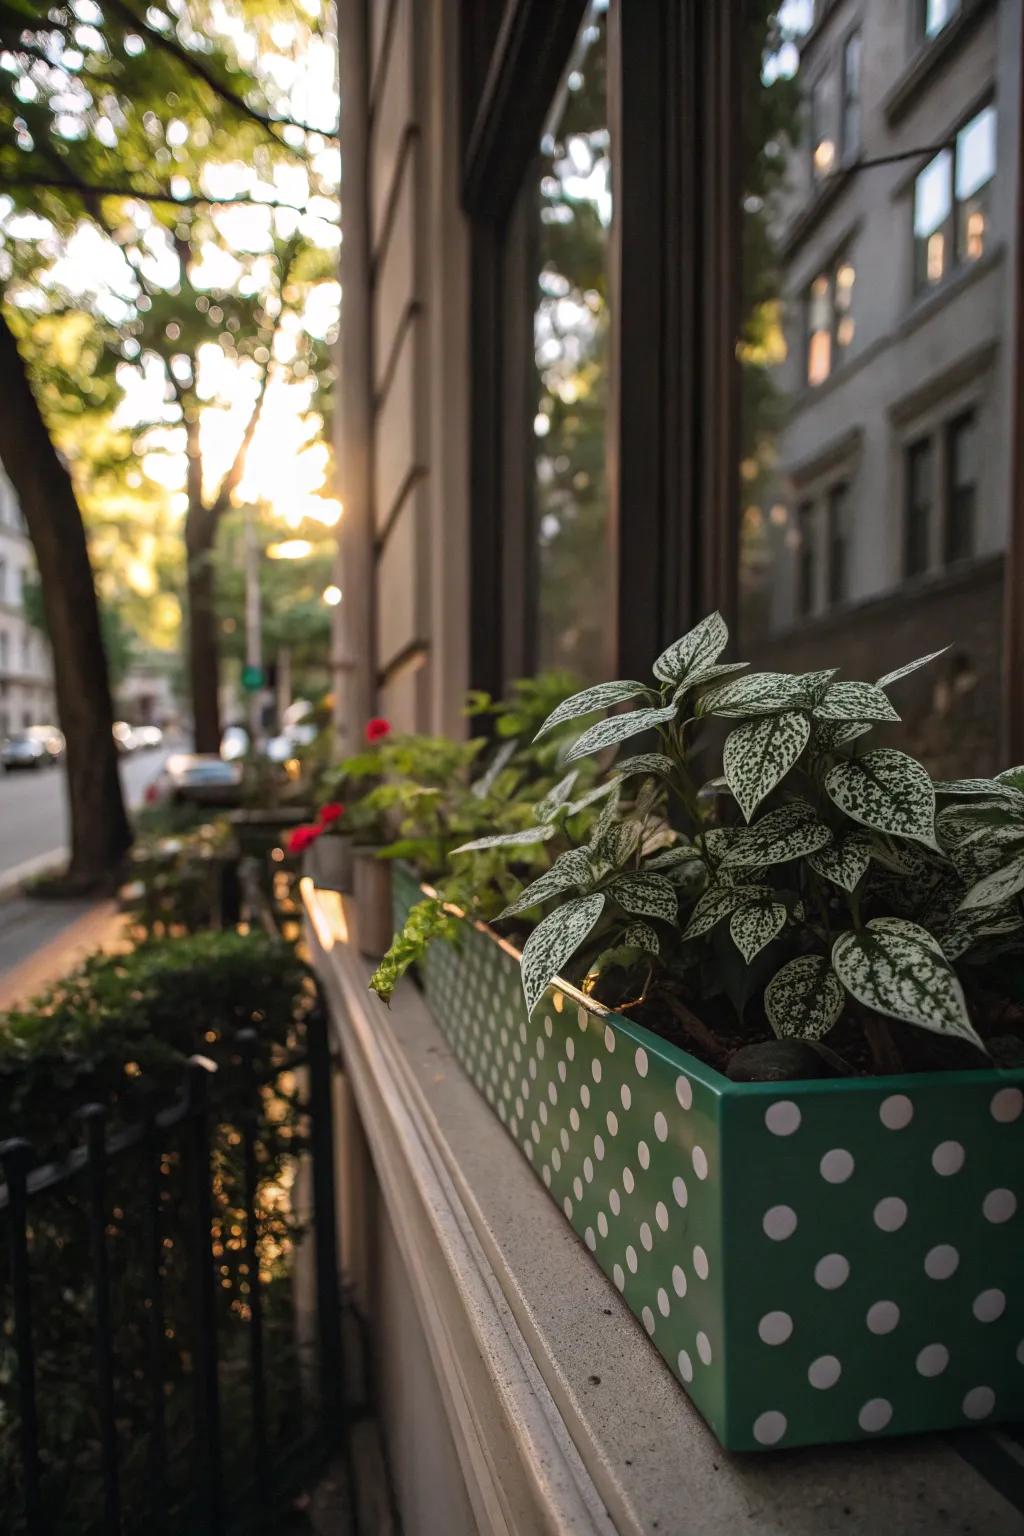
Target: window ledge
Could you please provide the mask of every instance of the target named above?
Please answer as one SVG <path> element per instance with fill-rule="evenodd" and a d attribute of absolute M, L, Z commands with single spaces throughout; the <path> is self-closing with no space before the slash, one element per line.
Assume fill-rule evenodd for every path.
<path fill-rule="evenodd" d="M 302 882 L 311 954 L 320 980 L 447 1408 L 464 1475 L 481 1531 L 513 1536 L 542 1531 L 568 1536 L 635 1536 L 691 1530 L 706 1536 L 764 1535 L 821 1536 L 823 1509 L 842 1509 L 849 1529 L 887 1528 L 923 1536 L 941 1526 L 984 1529 L 987 1536 L 1018 1536 L 1020 1515 L 942 1438 L 759 1457 L 723 1453 L 628 1311 L 458 1065 L 415 987 L 406 982 L 388 1011 L 366 990 L 371 967 L 347 945 L 343 899 Z"/>
<path fill-rule="evenodd" d="M 883 102 L 882 109 L 887 124 L 893 128 L 906 116 L 934 76 L 961 48 L 983 13 L 992 4 L 992 0 L 962 0 L 961 8 L 953 19 L 933 38 L 920 45 L 901 76 Z"/>
<path fill-rule="evenodd" d="M 953 300 L 964 290 L 980 280 L 1002 263 L 1006 249 L 1001 242 L 972 262 L 961 262 L 935 287 L 921 292 L 914 299 L 909 309 L 897 327 L 895 334 L 901 338 L 910 334 Z"/>

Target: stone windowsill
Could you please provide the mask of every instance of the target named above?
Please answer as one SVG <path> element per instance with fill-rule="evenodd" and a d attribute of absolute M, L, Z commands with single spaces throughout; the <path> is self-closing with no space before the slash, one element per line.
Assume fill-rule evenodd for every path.
<path fill-rule="evenodd" d="M 345 1065 L 445 1399 L 470 1498 L 483 1532 L 683 1536 L 822 1536 L 833 1531 L 855 1536 L 882 1526 L 903 1536 L 930 1536 L 937 1530 L 979 1530 L 990 1536 L 1021 1536 L 1021 1514 L 973 1466 L 1019 1487 L 1021 1452 L 994 1430 L 753 1457 L 724 1453 L 624 1305 L 458 1065 L 415 986 L 406 981 L 388 1011 L 366 989 L 371 967 L 348 945 L 343 900 L 302 882 L 311 954 L 329 1004 L 335 1040 Z"/>

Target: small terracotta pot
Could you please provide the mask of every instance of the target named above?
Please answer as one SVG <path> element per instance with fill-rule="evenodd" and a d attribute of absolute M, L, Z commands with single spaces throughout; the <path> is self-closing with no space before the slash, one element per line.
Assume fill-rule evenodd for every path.
<path fill-rule="evenodd" d="M 305 852 L 304 870 L 319 888 L 350 894 L 353 889 L 353 859 L 351 836 L 323 832 Z"/>
<path fill-rule="evenodd" d="M 353 855 L 354 924 L 356 945 L 364 956 L 371 959 L 380 959 L 389 948 L 395 931 L 392 908 L 392 864 L 388 861 L 379 859 L 368 853 L 355 851 Z"/>

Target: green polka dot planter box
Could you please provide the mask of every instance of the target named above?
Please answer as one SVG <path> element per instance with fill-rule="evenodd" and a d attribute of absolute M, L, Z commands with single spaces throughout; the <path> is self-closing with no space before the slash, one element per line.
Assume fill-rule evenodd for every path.
<path fill-rule="evenodd" d="M 553 989 L 527 1019 L 515 952 L 483 927 L 468 924 L 463 943 L 434 946 L 423 969 L 427 999 L 456 1056 L 724 1446 L 734 1450 L 778 1448 L 1024 1419 L 1024 1070 L 770 1084 L 736 1084 L 620 1015 L 602 1013 L 572 988 Z M 400 920 L 419 892 L 408 873 L 396 870 L 396 916 Z"/>

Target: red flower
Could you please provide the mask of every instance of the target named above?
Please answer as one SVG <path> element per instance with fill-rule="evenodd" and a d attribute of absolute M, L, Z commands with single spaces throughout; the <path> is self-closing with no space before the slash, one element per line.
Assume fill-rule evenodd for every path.
<path fill-rule="evenodd" d="M 373 717 L 367 724 L 365 728 L 365 736 L 368 743 L 372 745 L 381 741 L 390 734 L 391 730 L 390 722 L 386 719 L 381 717 Z"/>
<path fill-rule="evenodd" d="M 297 855 L 302 853 L 319 837 L 321 829 L 317 825 L 307 824 L 296 827 L 290 835 L 287 846 L 287 850 L 290 855 Z"/>
<path fill-rule="evenodd" d="M 344 806 L 336 802 L 329 802 L 322 806 L 319 813 L 319 823 L 322 828 L 327 828 L 340 819 L 344 812 Z"/>

